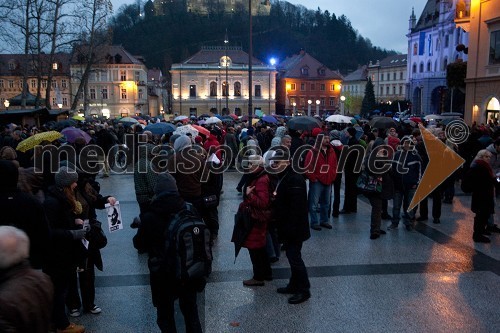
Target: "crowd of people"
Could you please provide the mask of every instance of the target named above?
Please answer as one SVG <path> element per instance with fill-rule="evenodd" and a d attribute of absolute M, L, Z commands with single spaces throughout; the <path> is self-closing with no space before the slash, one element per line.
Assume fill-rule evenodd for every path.
<path fill-rule="evenodd" d="M 188 332 L 202 332 L 195 295 L 205 286 L 180 283 L 165 266 L 154 264 L 167 255 L 164 245 L 165 230 L 175 214 L 190 204 L 210 230 L 210 246 L 217 241 L 219 226 L 219 202 L 223 192 L 224 170 L 237 170 L 243 174 L 235 190 L 243 197 L 239 208 L 251 222 L 245 238 L 238 245 L 248 249 L 254 275 L 242 283 L 248 287 L 260 287 L 273 278 L 272 263 L 279 260 L 284 250 L 292 272 L 287 285 L 277 289 L 278 293 L 290 295 L 287 302 L 298 305 L 311 297 L 307 269 L 301 254 L 302 244 L 315 232 L 332 229 L 332 223 L 342 214 L 358 214 L 359 177 L 364 171 L 377 179 L 379 190 L 364 193 L 371 206 L 369 238 L 375 240 L 398 227 L 401 220 L 406 230 L 413 231 L 416 223 L 429 220 L 428 199 L 432 199 L 432 223 L 441 224 L 441 205 L 453 203 L 456 185 L 461 184 L 464 191 L 472 195 L 471 211 L 475 213 L 471 236 L 475 242 L 488 243 L 490 234 L 500 232 L 500 228 L 494 223 L 495 200 L 499 193 L 500 159 L 500 128 L 497 123 L 471 126 L 468 139 L 458 145 L 446 136 L 446 125 L 440 124 L 428 127 L 434 136 L 465 159 L 465 164 L 438 187 L 414 209 L 407 210 L 429 162 L 429 158 L 420 129 L 410 126 L 371 126 L 366 122 L 353 120 L 350 124 L 323 123 L 300 130 L 292 128 L 281 118 L 276 123 L 235 121 L 215 122 L 187 131 L 186 126 L 197 125 L 198 119 L 188 119 L 172 124 L 175 130 L 156 134 L 141 125 L 101 120 L 73 124 L 88 135 L 71 139 L 63 138 L 40 142 L 42 146 L 69 146 L 78 154 L 87 148 L 98 147 L 105 155 L 95 162 L 100 168 L 90 168 L 79 159 L 58 160 L 55 170 L 46 156 L 38 158 L 36 149 L 17 150 L 21 142 L 37 134 L 38 129 L 11 124 L 3 127 L 0 137 L 0 204 L 3 214 L 0 231 L 0 331 L 48 332 L 49 328 L 59 332 L 85 332 L 85 327 L 70 322 L 68 318 L 80 316 L 82 312 L 97 315 L 103 310 L 95 303 L 95 268 L 102 270 L 103 264 L 99 248 L 86 240 L 90 225 L 97 222 L 96 209 L 103 209 L 105 204 L 115 205 L 117 198 L 100 193 L 98 176 L 108 177 L 112 171 L 108 152 L 118 143 L 132 148 L 126 160 L 132 164 L 128 170 L 134 173 L 134 185 L 139 212 L 132 225 L 139 229 L 133 243 L 140 253 L 149 253 L 153 305 L 157 308 L 157 323 L 162 332 L 176 332 L 173 316 L 175 299 L 179 299 Z M 15 315 L 35 301 L 42 303 L 36 319 Z M 9 292 L 10 285 L 27 285 L 33 298 L 16 297 Z M 374 175 L 372 165 L 383 171 Z M 382 220 L 391 221 L 385 231 Z M 342 182 L 344 190 L 343 203 L 341 199 Z M 392 212 L 388 209 L 392 199 Z"/>

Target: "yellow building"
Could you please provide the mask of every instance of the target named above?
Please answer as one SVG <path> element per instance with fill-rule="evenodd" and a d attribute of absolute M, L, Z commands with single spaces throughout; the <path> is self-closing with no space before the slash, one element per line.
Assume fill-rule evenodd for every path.
<path fill-rule="evenodd" d="M 469 124 L 475 121 L 479 124 L 499 120 L 500 104 L 500 0 L 459 0 L 455 16 L 455 23 L 470 33 L 468 49 L 468 59 L 466 83 L 465 120 Z"/>

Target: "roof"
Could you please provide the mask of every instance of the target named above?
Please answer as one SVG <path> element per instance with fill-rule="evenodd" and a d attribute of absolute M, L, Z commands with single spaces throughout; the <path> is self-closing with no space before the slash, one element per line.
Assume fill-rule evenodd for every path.
<path fill-rule="evenodd" d="M 343 78 L 341 74 L 331 70 L 323 64 L 306 52 L 302 50 L 301 52 L 290 57 L 288 57 L 277 66 L 278 70 L 280 73 L 280 77 L 285 78 L 302 78 L 306 77 L 309 79 L 337 79 L 342 80 Z M 302 69 L 307 67 L 307 75 L 302 74 Z M 324 74 L 320 74 L 320 70 L 324 69 Z"/>
<path fill-rule="evenodd" d="M 9 115 L 29 115 L 40 114 L 44 113 L 48 114 L 49 112 L 47 108 L 39 108 L 37 109 L 21 109 L 11 110 L 7 110 L 0 112 L 0 116 Z"/>
<path fill-rule="evenodd" d="M 366 65 L 363 65 L 355 71 L 344 77 L 344 82 L 355 81 L 367 81 L 368 74 L 367 67 Z"/>
<path fill-rule="evenodd" d="M 37 75 L 38 68 L 37 64 L 40 63 L 42 71 L 42 76 L 46 76 L 49 68 L 53 65 L 49 64 L 50 56 L 49 54 L 42 54 L 38 55 L 32 54 L 27 55 L 23 54 L 0 54 L 0 76 L 22 76 L 24 73 L 24 67 L 26 63 L 28 66 L 28 76 L 32 77 Z M 58 69 L 53 71 L 53 75 L 69 75 L 70 71 L 70 55 L 63 53 L 54 54 L 53 63 L 58 63 Z"/>
<path fill-rule="evenodd" d="M 128 52 L 123 46 L 119 45 L 106 45 L 102 46 L 95 51 L 96 59 L 96 64 L 129 64 L 144 65 L 143 58 L 140 56 L 135 56 Z M 77 64 L 81 62 L 82 54 L 85 54 L 86 50 L 85 46 L 81 46 L 76 48 L 72 58 L 71 59 L 71 64 Z"/>
<path fill-rule="evenodd" d="M 412 32 L 423 30 L 427 28 L 435 26 L 439 21 L 440 12 L 439 11 L 439 7 L 440 1 L 432 0 L 428 0 L 418 20 L 414 29 L 412 29 Z M 451 8 L 450 0 L 444 0 L 448 2 L 449 8 Z M 448 15 L 455 15 L 451 10 Z M 448 20 L 450 17 L 445 18 Z"/>
<path fill-rule="evenodd" d="M 162 76 L 162 71 L 159 69 L 155 68 L 153 69 L 149 69 L 147 73 L 147 78 L 148 82 L 151 81 L 160 81 L 163 75 Z"/>
<path fill-rule="evenodd" d="M 406 66 L 407 64 L 407 54 L 402 54 L 404 55 L 395 55 L 389 56 L 380 61 L 380 66 L 381 68 L 394 67 Z"/>
<path fill-rule="evenodd" d="M 232 64 L 237 65 L 249 65 L 249 57 L 248 53 L 244 52 L 241 47 L 231 46 L 226 47 L 222 46 L 205 46 L 198 52 L 189 58 L 181 62 L 184 65 L 215 64 L 219 63 L 221 58 L 226 55 L 231 59 Z M 266 66 L 263 62 L 252 56 L 252 65 L 261 66 Z"/>

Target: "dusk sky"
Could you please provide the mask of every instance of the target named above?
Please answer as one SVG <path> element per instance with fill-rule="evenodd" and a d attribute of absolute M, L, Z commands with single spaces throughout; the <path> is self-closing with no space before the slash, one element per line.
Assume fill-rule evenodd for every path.
<path fill-rule="evenodd" d="M 323 11 L 327 10 L 331 13 L 334 13 L 337 17 L 343 14 L 350 20 L 353 27 L 364 37 L 370 39 L 373 45 L 407 54 L 407 40 L 406 35 L 408 31 L 409 18 L 413 6 L 415 9 L 415 16 L 419 17 L 427 1 L 423 0 L 350 0 L 346 1 L 338 0 L 288 0 L 290 3 L 303 5 L 307 8 L 316 10 L 318 7 Z M 115 13 L 121 5 L 136 3 L 136 0 L 112 0 Z"/>

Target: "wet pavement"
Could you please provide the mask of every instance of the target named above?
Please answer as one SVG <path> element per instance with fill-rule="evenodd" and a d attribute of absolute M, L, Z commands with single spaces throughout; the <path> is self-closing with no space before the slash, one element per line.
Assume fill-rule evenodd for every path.
<path fill-rule="evenodd" d="M 500 234 L 491 235 L 492 244 L 476 244 L 472 240 L 473 215 L 470 211 L 470 197 L 463 195 L 459 189 L 452 205 L 443 204 L 441 224 L 433 224 L 431 220 L 418 224 L 414 232 L 409 232 L 401 227 L 376 240 L 369 240 L 370 206 L 363 197 L 359 197 L 357 214 L 342 215 L 332 220 L 333 230 L 312 231 L 312 237 L 304 244 L 303 255 L 311 280 L 311 299 L 299 305 L 288 305 L 286 296 L 276 293 L 276 288 L 286 285 L 289 274 L 288 264 L 284 254 L 273 267 L 274 280 L 261 287 L 248 288 L 241 285 L 243 280 L 251 277 L 251 265 L 247 250 L 243 249 L 235 263 L 233 245 L 230 241 L 234 215 L 242 198 L 235 190 L 240 174 L 229 172 L 224 175 L 224 191 L 219 208 L 220 220 L 220 232 L 214 248 L 213 272 L 204 292 L 199 295 L 199 306 L 204 332 L 457 332 L 500 332 Z M 125 229 L 110 234 L 106 229 L 109 244 L 102 251 L 105 271 L 96 273 L 96 304 L 103 309 L 100 315 L 85 314 L 73 320 L 86 326 L 88 332 L 114 332 L 118 333 L 157 332 L 155 309 L 151 302 L 146 254 L 138 254 L 131 242 L 136 231 L 128 227 L 139 210 L 135 198 L 132 175 L 114 175 L 100 180 L 102 195 L 114 195 L 120 202 Z M 182 317 L 177 307 L 176 318 L 180 332 L 184 331 Z M 100 221 L 105 221 L 105 213 L 101 210 L 98 214 Z"/>

